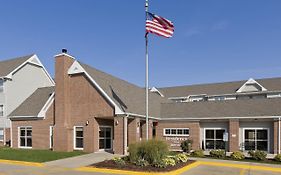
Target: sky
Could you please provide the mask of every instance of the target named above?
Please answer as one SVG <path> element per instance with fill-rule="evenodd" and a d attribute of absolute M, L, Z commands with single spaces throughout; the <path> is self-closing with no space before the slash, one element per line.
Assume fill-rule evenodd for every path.
<path fill-rule="evenodd" d="M 149 35 L 149 82 L 150 86 L 162 87 L 241 80 L 276 77 L 281 77 L 281 0 L 160 0 L 150 0 L 149 11 L 173 21 L 175 26 L 175 32 L 173 37 L 168 39 L 153 35 Z M 0 7 L 0 60 L 2 60 L 35 53 L 50 73 L 54 77 L 54 55 L 60 53 L 62 48 L 67 48 L 69 54 L 74 56 L 78 60 L 89 65 L 140 86 L 145 86 L 145 48 L 144 33 L 145 23 L 144 0 L 50 0 L 46 1 L 32 0 L 2 0 Z"/>

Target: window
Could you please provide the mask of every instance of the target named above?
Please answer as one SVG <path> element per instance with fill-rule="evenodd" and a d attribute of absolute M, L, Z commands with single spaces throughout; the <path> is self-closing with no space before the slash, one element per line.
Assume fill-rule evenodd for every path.
<path fill-rule="evenodd" d="M 0 92 L 3 92 L 4 87 L 3 89 L 4 80 L 2 79 L 0 79 Z"/>
<path fill-rule="evenodd" d="M 50 149 L 54 148 L 53 147 L 53 135 L 54 131 L 53 133 L 54 127 L 52 126 L 50 126 Z"/>
<path fill-rule="evenodd" d="M 4 116 L 4 105 L 0 105 L 0 116 Z"/>
<path fill-rule="evenodd" d="M 223 140 L 223 134 L 224 136 L 225 129 L 205 129 L 205 149 L 225 149 L 225 142 Z"/>
<path fill-rule="evenodd" d="M 20 127 L 19 130 L 19 147 L 22 148 L 32 148 L 32 127 Z"/>
<path fill-rule="evenodd" d="M 213 98 L 215 99 L 213 100 L 218 101 L 225 100 L 225 96 L 218 96 Z"/>
<path fill-rule="evenodd" d="M 0 131 L 0 141 L 4 141 L 4 129 L 1 128 Z"/>
<path fill-rule="evenodd" d="M 83 149 L 83 127 L 79 127 L 77 126 L 75 127 L 74 128 L 74 149 L 81 150 Z"/>
<path fill-rule="evenodd" d="M 245 129 L 244 132 L 244 150 L 248 150 L 246 151 L 253 150 L 257 150 L 268 151 L 268 145 L 269 141 L 268 134 L 268 129 L 258 129 L 252 128 L 254 129 Z"/>
<path fill-rule="evenodd" d="M 189 128 L 165 128 L 164 131 L 164 136 L 189 136 Z"/>

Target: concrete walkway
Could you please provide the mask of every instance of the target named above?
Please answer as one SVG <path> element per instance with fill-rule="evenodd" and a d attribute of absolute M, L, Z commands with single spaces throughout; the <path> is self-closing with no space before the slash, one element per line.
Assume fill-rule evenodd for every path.
<path fill-rule="evenodd" d="M 84 166 L 86 166 L 99 162 L 109 159 L 111 159 L 114 157 L 119 157 L 120 155 L 113 154 L 106 152 L 95 152 L 97 153 L 92 153 L 84 155 L 74 157 L 63 159 L 47 162 L 46 161 L 45 166 L 54 167 L 72 168 L 76 168 Z"/>

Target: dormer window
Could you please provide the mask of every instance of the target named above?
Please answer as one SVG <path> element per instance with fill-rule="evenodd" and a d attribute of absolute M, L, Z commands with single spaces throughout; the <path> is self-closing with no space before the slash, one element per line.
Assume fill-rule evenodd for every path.
<path fill-rule="evenodd" d="M 251 92 L 255 92 L 266 91 L 267 89 L 265 88 L 260 84 L 256 81 L 253 79 L 251 78 L 241 86 L 236 92 L 238 93 Z"/>
<path fill-rule="evenodd" d="M 220 101 L 225 100 L 225 96 L 216 96 L 218 97 L 214 97 L 215 102 L 216 101 Z"/>

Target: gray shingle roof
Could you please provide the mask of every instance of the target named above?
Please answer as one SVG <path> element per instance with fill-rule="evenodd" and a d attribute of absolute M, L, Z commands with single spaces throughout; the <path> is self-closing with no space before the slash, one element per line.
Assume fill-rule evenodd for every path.
<path fill-rule="evenodd" d="M 216 101 L 200 102 L 176 103 L 170 103 L 162 104 L 161 111 L 161 117 L 164 118 L 205 118 L 226 117 L 241 117 L 254 116 L 252 117 L 259 116 L 281 116 L 281 110 L 280 106 L 281 102 L 281 98 L 275 98 L 269 99 L 263 98 L 265 99 L 259 99 L 237 100 Z"/>
<path fill-rule="evenodd" d="M 6 76 L 19 66 L 26 61 L 31 57 L 34 55 L 26 55 L 28 56 L 24 56 L 20 57 L 7 60 L 1 61 L 0 62 L 0 77 L 2 77 Z"/>
<path fill-rule="evenodd" d="M 168 87 L 162 88 L 158 88 L 160 92 L 161 92 L 167 97 L 180 97 L 192 95 L 204 94 L 211 95 L 228 94 L 232 94 L 236 92 L 247 80 L 242 80 L 244 81 L 237 81 L 220 83 L 204 84 L 192 85 L 184 86 Z M 281 90 L 281 77 L 276 78 L 257 79 L 255 80 L 259 83 L 269 91 Z"/>
<path fill-rule="evenodd" d="M 98 84 L 115 103 L 122 109 L 126 112 L 131 113 L 145 115 L 145 89 L 137 86 L 126 81 L 120 79 L 108 74 L 91 67 L 88 65 L 80 63 L 86 71 Z M 155 93 L 149 93 L 149 115 L 153 117 L 160 117 L 160 111 L 161 103 L 168 102 L 168 100 Z"/>
<path fill-rule="evenodd" d="M 56 87 L 42 87 L 44 88 L 39 88 L 30 96 L 19 106 L 9 115 L 12 118 L 16 116 L 37 116 L 50 97 L 53 92 L 54 92 L 55 88 Z"/>

